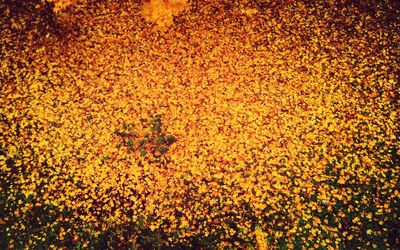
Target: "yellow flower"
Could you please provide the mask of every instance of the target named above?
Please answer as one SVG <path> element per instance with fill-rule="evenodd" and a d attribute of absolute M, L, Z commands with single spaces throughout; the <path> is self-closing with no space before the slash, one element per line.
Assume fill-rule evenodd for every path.
<path fill-rule="evenodd" d="M 149 225 L 151 226 L 149 227 L 151 231 L 153 231 L 158 228 L 157 227 L 155 224 L 151 224 L 153 225 Z"/>
<path fill-rule="evenodd" d="M 260 226 L 256 226 L 255 231 L 256 241 L 258 249 L 259 250 L 264 250 L 268 249 L 268 243 L 266 239 L 266 232 L 265 234 Z"/>

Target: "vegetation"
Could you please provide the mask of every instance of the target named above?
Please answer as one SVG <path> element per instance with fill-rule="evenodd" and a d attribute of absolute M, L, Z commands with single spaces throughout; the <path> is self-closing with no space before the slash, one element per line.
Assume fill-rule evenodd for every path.
<path fill-rule="evenodd" d="M 400 170 L 399 127 L 399 28 L 399 3 L 393 0 L 373 1 L 265 1 L 258 0 L 214 1 L 127 1 L 105 0 L 77 1 L 0 1 L 0 176 L 0 249 L 53 249 L 57 248 L 96 249 L 237 249 L 347 249 L 396 248 L 399 244 L 399 174 Z"/>

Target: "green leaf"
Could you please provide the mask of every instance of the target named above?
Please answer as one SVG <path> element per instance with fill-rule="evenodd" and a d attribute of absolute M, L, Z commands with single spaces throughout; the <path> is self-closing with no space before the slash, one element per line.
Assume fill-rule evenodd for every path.
<path fill-rule="evenodd" d="M 156 143 L 159 145 L 164 143 L 165 141 L 164 137 L 161 133 L 160 136 L 159 134 L 156 140 Z"/>
<path fill-rule="evenodd" d="M 160 126 L 156 124 L 152 124 L 150 128 L 151 131 L 154 132 L 160 132 L 161 131 L 161 127 Z"/>
<path fill-rule="evenodd" d="M 170 135 L 166 137 L 166 144 L 170 145 L 176 141 L 176 138 L 174 136 Z"/>
<path fill-rule="evenodd" d="M 162 147 L 158 147 L 160 148 L 158 149 L 161 154 L 164 154 L 168 152 L 169 150 L 169 148 L 165 146 L 160 146 Z"/>
<path fill-rule="evenodd" d="M 154 141 L 155 140 L 155 136 L 154 135 L 149 138 L 148 139 L 148 140 L 150 143 Z"/>
<path fill-rule="evenodd" d="M 140 146 L 144 145 L 147 141 L 148 140 L 147 137 L 143 139 L 139 142 L 139 144 Z"/>

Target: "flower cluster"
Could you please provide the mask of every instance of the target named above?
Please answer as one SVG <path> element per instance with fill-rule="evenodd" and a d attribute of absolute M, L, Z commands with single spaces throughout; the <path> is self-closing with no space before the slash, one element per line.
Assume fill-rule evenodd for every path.
<path fill-rule="evenodd" d="M 13 6 L 1 5 L 5 10 L 1 24 L 0 135 L 0 248 L 135 248 L 189 247 L 198 248 L 328 248 L 393 248 L 400 243 L 397 233 L 399 207 L 399 75 L 398 54 L 399 24 L 384 14 L 391 9 L 382 5 L 373 13 L 347 1 L 315 1 L 291 1 L 278 5 L 269 5 L 267 1 L 190 1 L 190 11 L 179 12 L 166 29 L 156 29 L 140 15 L 145 7 L 136 1 L 107 1 L 91 4 L 75 13 L 82 21 L 80 30 L 64 38 L 52 35 L 38 36 L 41 26 L 29 9 L 14 11 Z M 395 4 L 390 1 L 381 4 Z"/>

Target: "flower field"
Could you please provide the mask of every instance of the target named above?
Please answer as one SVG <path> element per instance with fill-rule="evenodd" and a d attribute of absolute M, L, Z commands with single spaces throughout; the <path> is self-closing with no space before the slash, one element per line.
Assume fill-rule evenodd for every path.
<path fill-rule="evenodd" d="M 400 39 L 399 4 L 395 1 L 310 1 L 306 0 L 288 1 L 225 0 L 211 1 L 142 1 L 102 0 L 78 1 L 59 13 L 49 13 L 36 0 L 26 1 L 0 1 L 0 53 L 0 249 L 397 249 L 400 243 L 399 218 L 400 185 L 399 78 Z"/>

